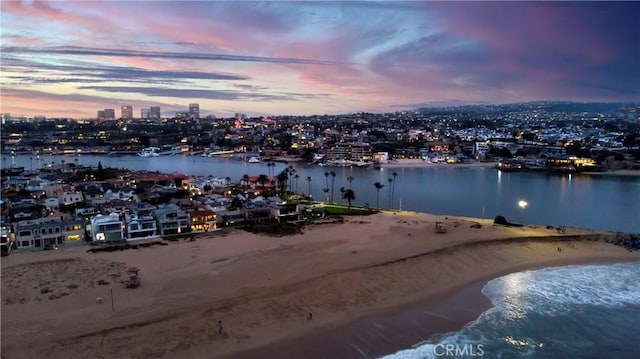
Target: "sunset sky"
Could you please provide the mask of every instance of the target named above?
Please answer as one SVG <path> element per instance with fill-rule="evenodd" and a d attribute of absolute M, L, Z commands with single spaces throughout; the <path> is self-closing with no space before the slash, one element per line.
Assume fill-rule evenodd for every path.
<path fill-rule="evenodd" d="M 23 2 L 1 1 L 1 113 L 32 116 L 94 118 L 98 109 L 114 108 L 118 118 L 121 105 L 133 105 L 135 118 L 140 116 L 140 109 L 160 105 L 164 116 L 188 109 L 188 103 L 199 103 L 201 115 L 229 116 L 237 112 L 255 115 L 295 114 L 300 115 L 395 111 L 430 106 L 489 103 L 493 104 L 540 100 L 601 101 L 640 101 L 640 2 L 601 3 L 533 2 L 289 2 L 79 1 Z"/>

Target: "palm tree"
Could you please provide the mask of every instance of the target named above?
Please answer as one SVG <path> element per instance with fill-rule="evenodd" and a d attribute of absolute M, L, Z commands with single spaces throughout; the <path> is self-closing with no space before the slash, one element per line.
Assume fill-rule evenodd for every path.
<path fill-rule="evenodd" d="M 325 199 L 325 203 L 328 202 L 329 198 L 329 189 L 327 188 L 323 188 L 323 191 Z"/>
<path fill-rule="evenodd" d="M 288 172 L 290 176 L 289 177 L 289 190 L 292 191 L 293 191 L 293 176 L 296 172 L 292 165 L 289 165 L 287 169 Z"/>
<path fill-rule="evenodd" d="M 287 183 L 288 179 L 288 173 L 287 169 L 285 169 L 279 173 L 276 177 L 277 180 L 279 184 L 280 192 L 281 194 L 285 194 L 286 192 Z"/>
<path fill-rule="evenodd" d="M 334 186 L 336 174 L 334 171 L 331 171 L 330 174 L 332 176 L 331 181 L 331 195 L 330 200 L 332 204 L 334 199 L 333 193 L 334 195 Z"/>
<path fill-rule="evenodd" d="M 395 201 L 395 189 L 396 177 L 399 175 L 395 172 L 392 173 L 393 177 L 392 189 L 391 200 L 392 205 Z"/>
<path fill-rule="evenodd" d="M 248 185 L 249 175 L 248 174 L 244 174 L 243 177 L 242 176 L 244 182 L 243 183 L 242 188 L 245 189 L 249 186 Z"/>
<path fill-rule="evenodd" d="M 351 184 L 354 179 L 354 177 L 352 176 L 348 176 L 347 179 L 349 182 L 349 189 L 353 188 L 351 186 Z"/>
<path fill-rule="evenodd" d="M 258 181 L 261 185 L 262 191 L 266 190 L 265 189 L 265 185 L 268 181 L 268 176 L 264 174 L 260 174 L 258 177 Z"/>
<path fill-rule="evenodd" d="M 326 185 L 325 189 L 326 187 L 328 190 L 329 186 L 328 180 L 329 174 L 329 172 L 324 172 L 325 179 Z"/>
<path fill-rule="evenodd" d="M 340 187 L 340 189 L 339 189 L 341 193 L 341 204 L 344 202 L 342 201 L 344 197 L 345 187 Z"/>
<path fill-rule="evenodd" d="M 310 198 L 311 196 L 311 186 L 312 178 L 311 176 L 307 176 L 306 180 L 308 181 L 308 185 L 309 189 L 308 194 Z"/>
<path fill-rule="evenodd" d="M 297 174 L 294 175 L 295 185 L 295 192 L 298 193 L 298 180 L 300 176 Z"/>
<path fill-rule="evenodd" d="M 389 209 L 391 209 L 392 201 L 391 195 L 393 194 L 391 192 L 392 188 L 392 184 L 393 180 L 392 178 L 388 178 L 389 186 Z"/>
<path fill-rule="evenodd" d="M 225 177 L 226 186 L 227 185 L 229 185 L 231 181 L 231 178 L 227 176 L 228 177 Z"/>
<path fill-rule="evenodd" d="M 275 175 L 275 163 L 273 162 L 268 162 L 267 164 L 268 170 L 268 174 L 272 177 L 276 176 Z"/>
<path fill-rule="evenodd" d="M 377 195 L 376 193 L 377 197 L 376 207 L 379 208 L 379 190 L 385 186 L 379 182 L 375 182 L 374 185 L 375 189 L 376 187 Z"/>
<path fill-rule="evenodd" d="M 345 198 L 348 202 L 348 209 L 350 213 L 351 206 L 351 202 L 356 199 L 355 194 L 355 192 L 351 189 L 350 188 L 345 190 L 342 196 L 343 196 L 344 200 Z"/>

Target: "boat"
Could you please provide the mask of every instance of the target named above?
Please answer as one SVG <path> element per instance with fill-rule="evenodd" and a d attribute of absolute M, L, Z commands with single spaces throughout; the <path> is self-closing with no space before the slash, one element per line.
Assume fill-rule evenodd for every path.
<path fill-rule="evenodd" d="M 138 153 L 138 156 L 143 157 L 154 157 L 159 156 L 159 151 L 161 150 L 157 147 L 147 147 L 143 149 L 142 150 L 142 151 Z"/>
<path fill-rule="evenodd" d="M 260 158 L 253 156 L 249 158 L 250 159 L 246 161 L 249 163 L 259 163 L 261 162 Z"/>
<path fill-rule="evenodd" d="M 2 168 L 1 174 L 3 176 L 1 177 L 17 176 L 22 174 L 25 170 L 24 166 L 17 166 L 13 165 L 10 167 L 6 168 Z"/>

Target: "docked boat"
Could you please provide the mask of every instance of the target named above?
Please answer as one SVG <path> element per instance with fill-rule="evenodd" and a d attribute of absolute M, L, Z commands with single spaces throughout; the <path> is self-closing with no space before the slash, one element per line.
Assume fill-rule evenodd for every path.
<path fill-rule="evenodd" d="M 143 149 L 142 150 L 142 151 L 138 153 L 138 156 L 143 157 L 155 157 L 159 156 L 160 148 L 156 147 L 147 147 Z"/>
<path fill-rule="evenodd" d="M 246 161 L 249 163 L 259 163 L 261 162 L 260 158 L 253 156 L 249 158 L 250 159 Z"/>

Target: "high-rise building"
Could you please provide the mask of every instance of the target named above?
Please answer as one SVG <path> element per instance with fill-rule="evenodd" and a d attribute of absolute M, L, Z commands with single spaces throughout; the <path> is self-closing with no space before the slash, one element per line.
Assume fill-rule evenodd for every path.
<path fill-rule="evenodd" d="M 97 119 L 102 120 L 114 120 L 115 118 L 115 110 L 113 109 L 105 109 L 103 110 L 99 110 L 97 113 Z"/>
<path fill-rule="evenodd" d="M 150 119 L 150 109 L 143 109 L 145 108 L 141 109 L 141 119 Z"/>
<path fill-rule="evenodd" d="M 131 105 L 125 105 L 121 106 L 121 118 L 124 120 L 129 120 L 133 119 L 133 109 Z"/>
<path fill-rule="evenodd" d="M 189 104 L 189 117 L 192 119 L 198 119 L 200 118 L 199 111 L 199 104 L 195 103 L 191 103 L 193 104 Z"/>
<path fill-rule="evenodd" d="M 160 107 L 158 106 L 151 106 L 149 110 L 149 118 L 152 119 L 159 119 L 161 118 L 161 114 Z"/>
<path fill-rule="evenodd" d="M 108 120 L 114 120 L 115 118 L 115 110 L 113 109 L 105 109 L 104 111 L 105 119 Z"/>

